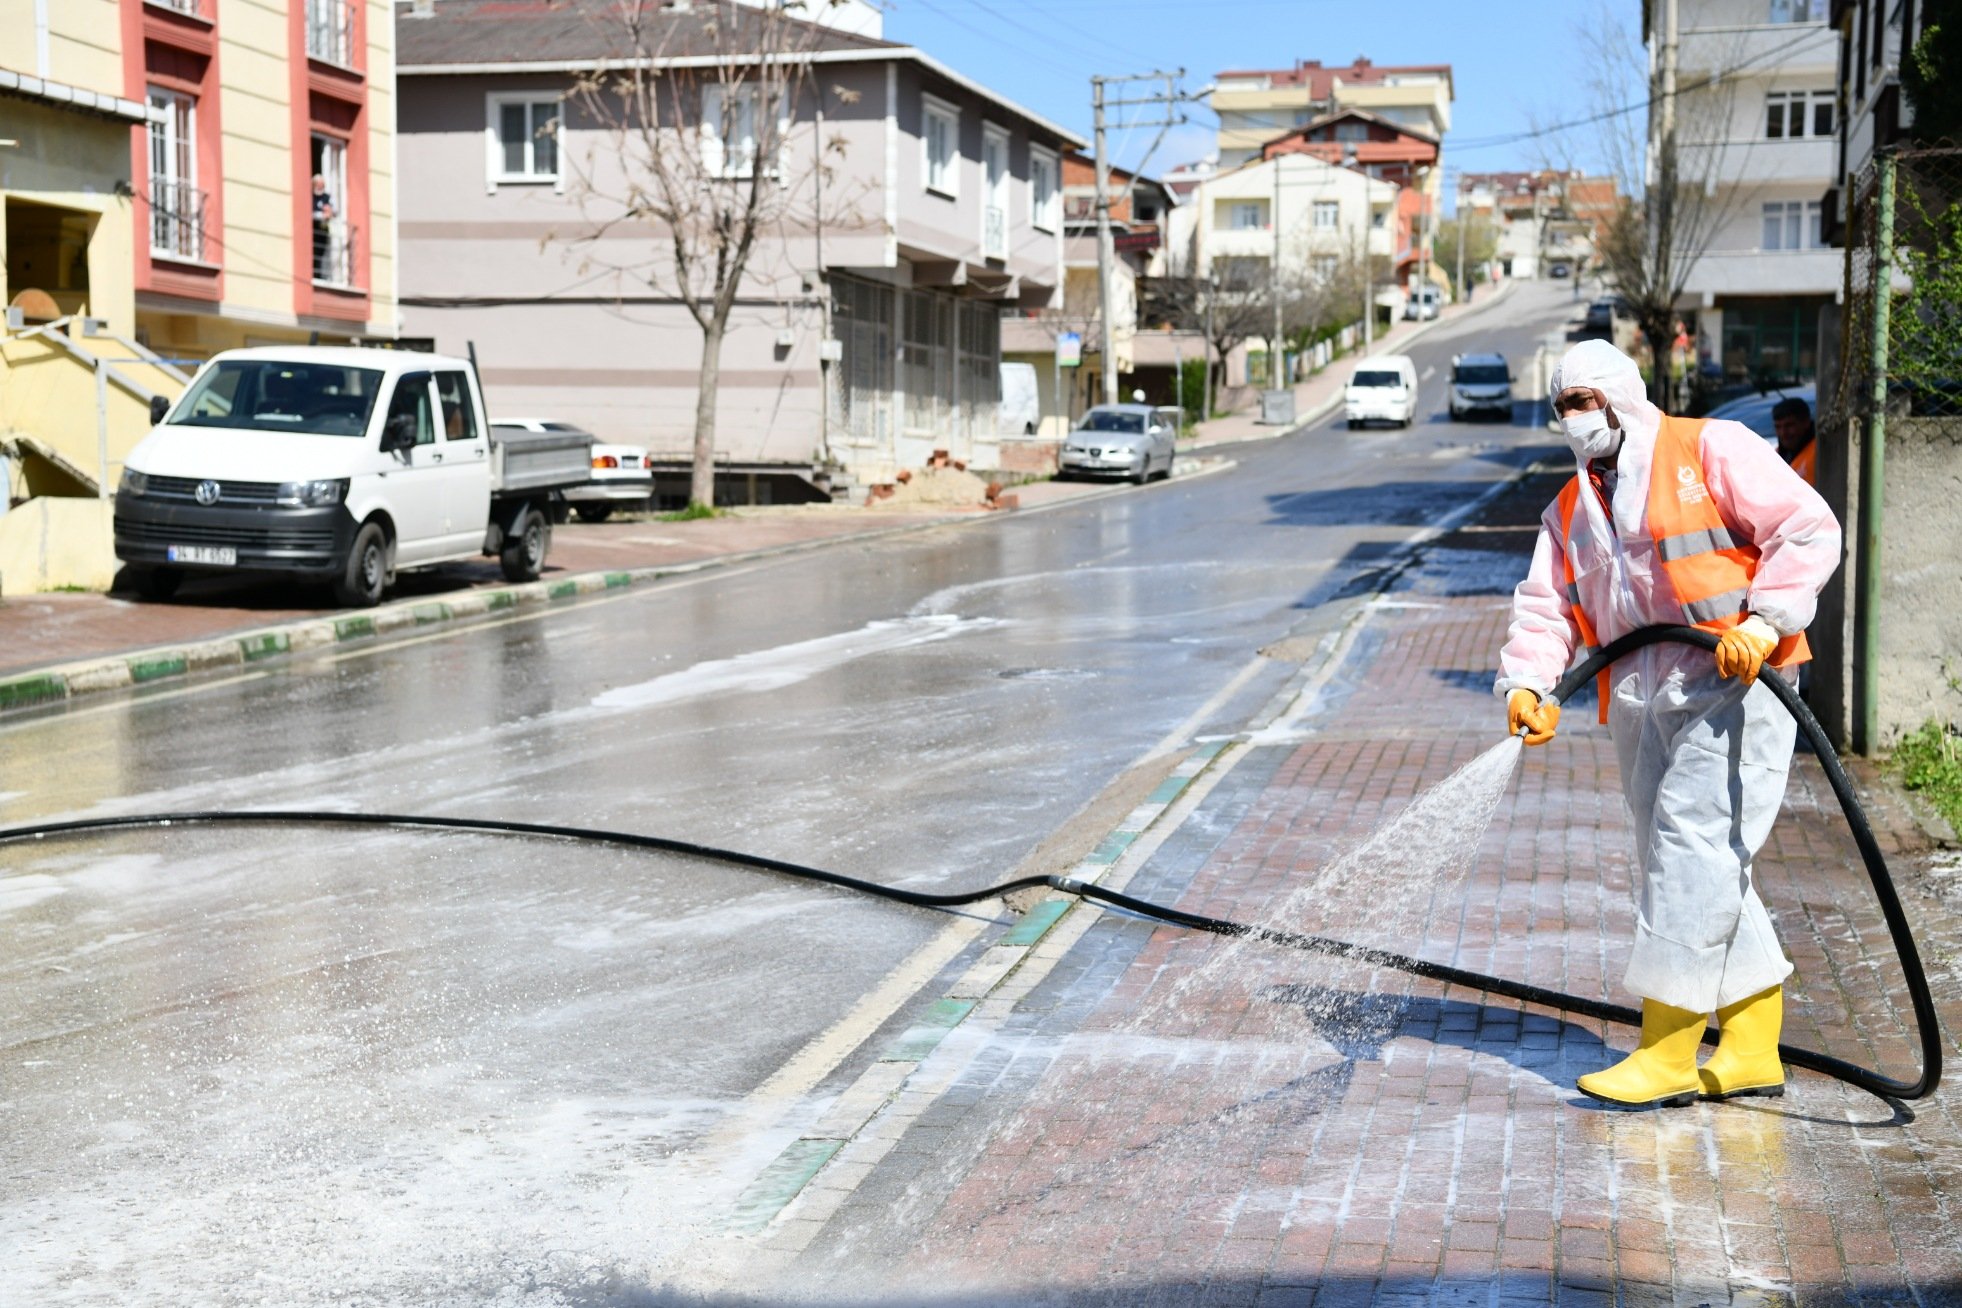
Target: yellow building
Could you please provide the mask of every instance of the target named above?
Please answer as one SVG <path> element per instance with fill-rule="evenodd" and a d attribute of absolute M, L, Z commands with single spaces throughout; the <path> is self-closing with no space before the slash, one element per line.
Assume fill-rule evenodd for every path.
<path fill-rule="evenodd" d="M 106 586 L 113 569 L 108 512 L 123 457 L 148 429 L 151 397 L 174 397 L 202 359 L 236 346 L 396 335 L 393 0 L 0 0 L 0 299 L 10 310 L 0 341 L 0 585 L 8 592 L 62 584 Z M 52 499 L 94 499 L 94 508 Z"/>

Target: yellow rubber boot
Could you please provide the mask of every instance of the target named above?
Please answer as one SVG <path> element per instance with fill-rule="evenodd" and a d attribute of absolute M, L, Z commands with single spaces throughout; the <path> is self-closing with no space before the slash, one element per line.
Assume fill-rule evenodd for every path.
<path fill-rule="evenodd" d="M 1718 1049 L 1700 1071 L 1703 1097 L 1717 1100 L 1748 1096 L 1778 1097 L 1784 1093 L 1784 1071 L 1777 1052 L 1782 1028 L 1782 986 L 1776 986 L 1717 1010 L 1721 1035 Z"/>
<path fill-rule="evenodd" d="M 1640 1047 L 1614 1066 L 1578 1079 L 1577 1088 L 1586 1095 L 1605 1102 L 1631 1107 L 1665 1107 L 1692 1104 L 1703 1090 L 1695 1058 L 1706 1023 L 1704 1015 L 1645 999 L 1642 1008 L 1643 1020 Z"/>

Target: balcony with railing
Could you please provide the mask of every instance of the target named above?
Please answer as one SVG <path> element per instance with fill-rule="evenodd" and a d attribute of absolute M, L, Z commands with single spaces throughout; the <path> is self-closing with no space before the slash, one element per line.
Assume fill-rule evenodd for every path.
<path fill-rule="evenodd" d="M 357 229 L 342 219 L 315 222 L 313 240 L 313 281 L 318 284 L 344 289 L 355 289 L 354 277 Z"/>
<path fill-rule="evenodd" d="M 205 18 L 205 0 L 147 0 L 147 3 L 195 18 Z"/>
<path fill-rule="evenodd" d="M 305 28 L 308 57 L 346 68 L 356 67 L 355 19 L 356 6 L 353 0 L 306 0 Z"/>
<path fill-rule="evenodd" d="M 984 209 L 983 248 L 985 257 L 997 259 L 1006 259 L 1008 254 L 1007 225 L 1006 211 L 998 207 L 990 206 Z"/>
<path fill-rule="evenodd" d="M 205 260 L 206 192 L 188 183 L 161 175 L 152 175 L 150 183 L 150 247 L 153 255 L 200 262 Z"/>

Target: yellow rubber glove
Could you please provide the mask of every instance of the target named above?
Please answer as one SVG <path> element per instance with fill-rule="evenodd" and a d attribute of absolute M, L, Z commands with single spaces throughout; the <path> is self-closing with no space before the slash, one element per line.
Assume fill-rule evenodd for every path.
<path fill-rule="evenodd" d="M 1509 693 L 1507 701 L 1508 728 L 1509 734 L 1518 735 L 1522 728 L 1526 729 L 1525 743 L 1530 746 L 1542 745 L 1554 737 L 1560 715 L 1560 706 L 1556 704 L 1543 704 L 1539 693 L 1520 687 Z"/>
<path fill-rule="evenodd" d="M 1723 633 L 1715 653 L 1716 667 L 1721 677 L 1741 677 L 1747 686 L 1754 684 L 1765 660 L 1774 650 L 1779 640 L 1777 631 L 1754 613 L 1737 626 Z"/>

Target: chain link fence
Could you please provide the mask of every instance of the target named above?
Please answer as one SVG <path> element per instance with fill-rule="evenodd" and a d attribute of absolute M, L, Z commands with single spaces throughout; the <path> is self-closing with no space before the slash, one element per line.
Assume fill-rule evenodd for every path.
<path fill-rule="evenodd" d="M 1962 606 L 1962 548 L 1955 525 L 1962 516 L 1962 148 L 1894 150 L 1873 160 L 1854 181 L 1844 237 L 1848 253 L 1834 348 L 1822 362 L 1819 395 L 1820 489 L 1842 514 L 1849 545 L 1843 597 L 1821 608 L 1844 611 L 1843 690 L 1842 721 L 1855 751 L 1874 752 L 1930 721 L 1951 726 L 1962 721 L 1962 620 L 1953 616 Z"/>

